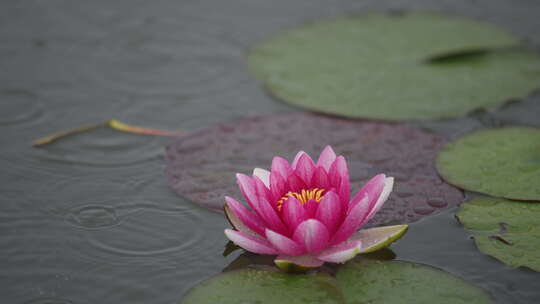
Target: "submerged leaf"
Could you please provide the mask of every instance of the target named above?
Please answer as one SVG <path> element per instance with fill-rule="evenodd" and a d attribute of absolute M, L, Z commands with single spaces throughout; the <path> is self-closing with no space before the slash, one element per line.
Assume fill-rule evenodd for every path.
<path fill-rule="evenodd" d="M 529 202 L 522 202 L 493 198 L 480 198 L 464 204 L 457 215 L 461 223 L 473 234 L 475 242 L 479 250 L 494 257 L 512 267 L 526 266 L 536 271 L 540 271 L 540 204 Z"/>
<path fill-rule="evenodd" d="M 443 182 L 432 164 L 437 151 L 446 143 L 443 138 L 429 134 L 407 125 L 352 121 L 302 113 L 284 114 L 253 118 L 220 125 L 179 138 L 167 148 L 166 154 L 168 182 L 178 194 L 182 195 L 207 208 L 219 212 L 223 211 L 224 197 L 229 196 L 239 199 L 243 197 L 237 188 L 235 177 L 236 172 L 251 174 L 253 168 L 269 168 L 274 155 L 280 155 L 291 159 L 300 149 L 313 154 L 320 152 L 326 145 L 331 145 L 338 154 L 342 154 L 348 159 L 349 171 L 352 184 L 351 191 L 355 192 L 373 176 L 383 172 L 395 178 L 394 190 L 383 207 L 370 222 L 371 226 L 389 223 L 408 223 L 457 205 L 462 202 L 463 196 L 459 190 Z"/>

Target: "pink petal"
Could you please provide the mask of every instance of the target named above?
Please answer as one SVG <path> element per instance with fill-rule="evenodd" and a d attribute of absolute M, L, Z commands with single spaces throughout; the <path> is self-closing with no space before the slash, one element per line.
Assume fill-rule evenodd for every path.
<path fill-rule="evenodd" d="M 330 182 L 332 186 L 339 189 L 341 184 L 341 180 L 344 179 L 349 180 L 349 175 L 346 161 L 344 157 L 340 155 L 335 160 L 332 164 L 329 173 Z"/>
<path fill-rule="evenodd" d="M 324 262 L 309 254 L 298 256 L 293 256 L 281 255 L 277 256 L 274 262 L 280 268 L 284 270 L 288 270 L 288 269 L 292 268 L 292 264 L 297 265 L 303 268 L 316 268 L 322 266 Z"/>
<path fill-rule="evenodd" d="M 238 231 L 254 236 L 262 236 L 248 227 L 232 212 L 230 207 L 226 204 L 224 206 L 224 211 L 227 219 L 233 228 L 237 231 Z"/>
<path fill-rule="evenodd" d="M 260 217 L 264 220 L 269 228 L 283 234 L 287 234 L 288 230 L 281 220 L 276 211 L 265 198 L 261 197 L 259 203 L 257 212 Z"/>
<path fill-rule="evenodd" d="M 253 176 L 257 176 L 265 185 L 265 186 L 269 188 L 270 186 L 270 172 L 267 170 L 259 168 L 255 168 L 253 171 Z"/>
<path fill-rule="evenodd" d="M 338 192 L 340 198 L 343 203 L 344 201 L 344 205 L 345 205 L 349 202 L 350 196 L 350 184 L 349 177 L 347 174 L 347 178 L 343 177 L 342 176 Z"/>
<path fill-rule="evenodd" d="M 365 206 L 369 199 L 369 195 L 366 195 L 363 201 L 359 202 L 351 211 L 349 211 L 344 220 L 332 238 L 331 242 L 332 246 L 338 244 L 346 240 L 357 230 L 364 219 L 367 215 L 369 210 Z"/>
<path fill-rule="evenodd" d="M 257 237 L 241 232 L 230 229 L 225 229 L 225 233 L 228 238 L 234 243 L 239 246 L 248 251 L 259 254 L 276 254 L 279 252 L 273 248 L 271 244 L 267 241 L 261 238 Z"/>
<path fill-rule="evenodd" d="M 303 205 L 306 214 L 306 218 L 315 218 L 316 214 L 317 211 L 319 207 L 319 203 L 314 200 L 311 200 L 309 201 Z"/>
<path fill-rule="evenodd" d="M 333 235 L 336 230 L 342 219 L 343 211 L 344 211 L 338 195 L 332 191 L 325 194 L 322 199 L 317 210 L 315 218 L 322 222 L 329 230 L 330 235 Z"/>
<path fill-rule="evenodd" d="M 288 255 L 295 256 L 300 255 L 304 253 L 304 249 L 297 243 L 293 240 L 283 235 L 273 231 L 269 229 L 266 229 L 266 238 L 270 243 L 275 248 L 281 253 Z"/>
<path fill-rule="evenodd" d="M 297 167 L 298 162 L 303 155 L 307 155 L 309 158 L 309 155 L 303 151 L 299 151 L 296 155 L 291 164 L 292 169 L 296 169 Z"/>
<path fill-rule="evenodd" d="M 312 177 L 315 171 L 315 166 L 313 161 L 308 155 L 304 153 L 299 159 L 297 164 L 295 168 L 295 173 L 303 180 L 305 184 L 309 187 L 311 184 Z"/>
<path fill-rule="evenodd" d="M 284 179 L 285 179 L 289 176 L 292 171 L 292 169 L 290 165 L 287 160 L 281 157 L 277 156 L 273 158 L 271 168 L 271 174 L 278 174 Z"/>
<path fill-rule="evenodd" d="M 283 206 L 282 217 L 284 221 L 288 227 L 292 235 L 299 224 L 306 219 L 306 216 L 304 208 L 300 202 L 294 197 L 290 197 L 284 202 Z"/>
<path fill-rule="evenodd" d="M 288 176 L 287 181 L 290 191 L 297 192 L 307 188 L 307 186 L 301 178 L 293 172 Z"/>
<path fill-rule="evenodd" d="M 311 183 L 313 187 L 319 188 L 322 189 L 328 189 L 330 186 L 329 178 L 327 173 L 325 169 L 322 167 L 317 167 L 313 175 Z"/>
<path fill-rule="evenodd" d="M 324 224 L 319 221 L 315 219 L 309 219 L 299 224 L 295 232 L 294 233 L 293 238 L 298 244 L 303 244 L 307 251 L 311 253 L 318 252 L 323 249 L 328 245 L 329 237 L 329 233 L 327 228 Z"/>
<path fill-rule="evenodd" d="M 264 231 L 266 226 L 262 220 L 254 213 L 250 211 L 242 204 L 230 197 L 225 197 L 227 203 L 225 209 L 225 211 L 229 220 L 236 230 L 241 231 L 247 233 L 251 233 L 255 232 L 264 237 Z"/>
<path fill-rule="evenodd" d="M 254 182 L 257 193 L 258 198 L 264 197 L 266 200 L 271 201 L 273 197 L 270 191 L 260 179 L 256 176 L 255 175 L 252 179 Z"/>
<path fill-rule="evenodd" d="M 366 208 L 371 209 L 371 207 L 377 200 L 381 193 L 384 188 L 385 182 L 385 174 L 378 174 L 365 184 L 357 193 L 350 202 L 349 207 L 350 211 L 354 206 L 364 199 L 365 195 L 369 195 L 371 200 L 366 206 Z"/>
<path fill-rule="evenodd" d="M 377 213 L 386 201 L 388 198 L 392 190 L 394 182 L 394 178 L 393 177 L 389 177 L 385 179 L 385 184 L 383 189 L 380 195 L 374 205 L 371 209 L 366 217 L 360 225 L 361 226 L 365 223 L 366 223 Z"/>
<path fill-rule="evenodd" d="M 239 187 L 248 204 L 255 210 L 258 203 L 258 200 L 257 193 L 254 181 L 249 177 L 245 174 L 237 173 L 236 176 Z"/>
<path fill-rule="evenodd" d="M 353 258 L 360 252 L 361 248 L 361 240 L 356 240 L 354 241 L 347 241 L 335 246 L 329 248 L 321 252 L 317 257 L 319 259 L 328 262 L 339 263 L 343 263 Z"/>
<path fill-rule="evenodd" d="M 273 196 L 273 200 L 277 201 L 278 200 L 285 194 L 286 186 L 286 180 L 280 174 L 276 173 L 271 173 L 270 178 L 270 189 Z"/>
<path fill-rule="evenodd" d="M 332 164 L 335 160 L 336 159 L 336 155 L 331 146 L 327 145 L 321 153 L 317 162 L 317 166 L 320 167 L 324 168 L 328 173 Z"/>

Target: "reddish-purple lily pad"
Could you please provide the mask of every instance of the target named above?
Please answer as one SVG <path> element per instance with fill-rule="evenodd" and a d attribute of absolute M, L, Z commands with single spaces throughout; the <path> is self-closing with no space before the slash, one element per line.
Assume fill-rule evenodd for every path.
<path fill-rule="evenodd" d="M 460 204 L 464 198 L 462 192 L 446 183 L 439 177 L 433 163 L 437 152 L 445 143 L 444 139 L 404 124 L 354 121 L 303 113 L 291 113 L 287 114 L 257 117 L 220 125 L 179 138 L 167 147 L 166 155 L 167 165 L 166 173 L 169 183 L 176 192 L 211 210 L 222 211 L 225 195 L 242 198 L 235 180 L 235 172 L 251 173 L 254 167 L 269 168 L 273 156 L 279 155 L 291 159 L 300 149 L 316 157 L 326 145 L 331 145 L 337 153 L 345 156 L 348 162 L 353 193 L 374 175 L 381 173 L 396 177 L 394 191 L 382 209 L 370 222 L 369 227 L 385 223 L 407 223 L 416 221 L 425 216 L 435 214 L 444 209 Z"/>

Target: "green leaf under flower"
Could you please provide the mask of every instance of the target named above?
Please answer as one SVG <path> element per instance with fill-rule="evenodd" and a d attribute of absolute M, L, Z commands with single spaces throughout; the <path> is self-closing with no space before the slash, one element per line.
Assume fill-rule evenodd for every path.
<path fill-rule="evenodd" d="M 417 264 L 394 261 L 383 261 L 359 259 L 343 265 L 335 276 L 346 299 L 346 303 L 400 304 L 413 303 L 464 304 L 480 304 L 492 302 L 488 293 L 481 289 L 469 284 L 465 281 L 433 267 Z"/>
<path fill-rule="evenodd" d="M 340 290 L 333 278 L 324 274 L 289 274 L 272 270 L 254 269 L 250 268 L 223 273 L 203 282 L 189 291 L 181 303 L 186 304 L 215 304 L 258 303 L 297 304 L 312 303 L 343 304 L 344 300 Z"/>
<path fill-rule="evenodd" d="M 195 304 L 218 303 L 222 304 L 237 303 L 281 304 L 288 303 L 335 303 L 408 304 L 429 303 L 456 304 L 467 303 L 478 304 L 491 303 L 491 298 L 487 292 L 441 270 L 425 265 L 376 259 L 370 258 L 358 258 L 339 267 L 335 278 L 323 273 L 293 274 L 267 269 L 244 268 L 226 272 L 213 277 L 201 283 L 190 290 L 181 303 L 186 304 Z"/>

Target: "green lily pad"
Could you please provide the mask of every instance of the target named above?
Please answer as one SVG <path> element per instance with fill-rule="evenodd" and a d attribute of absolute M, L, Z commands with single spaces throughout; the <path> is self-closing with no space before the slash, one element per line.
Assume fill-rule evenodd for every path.
<path fill-rule="evenodd" d="M 540 204 L 512 201 L 495 198 L 481 198 L 462 205 L 457 216 L 462 224 L 473 233 L 475 242 L 479 250 L 493 257 L 512 267 L 526 266 L 536 271 L 540 271 Z"/>
<path fill-rule="evenodd" d="M 372 14 L 354 17 L 348 17 L 326 22 L 311 24 L 280 34 L 269 41 L 255 47 L 249 54 L 249 64 L 256 76 L 261 79 L 271 93 L 286 102 L 320 112 L 344 116 L 392 120 L 450 118 L 464 115 L 475 109 L 497 107 L 508 99 L 526 96 L 533 89 L 540 86 L 540 57 L 531 51 L 511 48 L 519 43 L 517 38 L 491 25 L 466 19 L 421 13 L 411 13 L 403 15 L 388 15 Z M 433 60 L 433 58 L 450 58 L 451 60 Z"/>
<path fill-rule="evenodd" d="M 338 271 L 336 277 L 341 287 L 347 303 L 369 303 L 376 304 L 380 303 L 389 304 L 397 303 L 401 304 L 410 303 L 438 303 L 442 304 L 449 303 L 453 304 L 466 303 L 492 303 L 489 295 L 484 290 L 469 284 L 463 280 L 435 268 L 423 265 L 393 261 L 383 261 L 360 259 L 348 263 Z"/>
<path fill-rule="evenodd" d="M 258 303 L 279 304 L 288 303 L 292 304 L 299 303 L 345 303 L 342 294 L 334 279 L 328 275 L 320 274 L 289 274 L 276 271 L 257 269 L 241 269 L 220 274 L 198 285 L 190 290 L 181 303 L 186 304 L 213 304 L 218 303 L 222 304 L 233 303 Z"/>
<path fill-rule="evenodd" d="M 540 129 L 520 127 L 511 127 L 476 132 L 461 138 L 443 148 L 437 158 L 437 168 L 442 177 L 450 183 L 465 189 L 488 194 L 494 196 L 520 200 L 540 200 Z"/>

